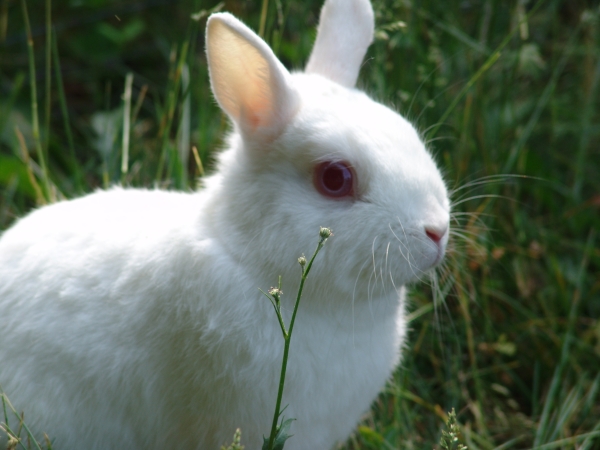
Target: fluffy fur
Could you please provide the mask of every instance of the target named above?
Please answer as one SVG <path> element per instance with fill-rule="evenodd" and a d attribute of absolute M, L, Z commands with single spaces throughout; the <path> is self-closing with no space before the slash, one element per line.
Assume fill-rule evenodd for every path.
<path fill-rule="evenodd" d="M 0 238 L 0 309 L 2 316 L 2 343 L 0 347 L 0 384 L 36 433 L 48 432 L 58 449 L 216 449 L 231 439 L 235 428 L 242 427 L 242 441 L 248 449 L 260 449 L 263 434 L 268 435 L 276 398 L 283 343 L 275 312 L 257 288 L 269 289 L 282 274 L 285 312 L 289 314 L 301 273 L 296 258 L 315 249 L 319 226 L 331 227 L 335 234 L 323 249 L 308 280 L 294 331 L 283 403 L 288 406 L 284 416 L 296 418 L 286 450 L 329 449 L 348 436 L 397 365 L 405 337 L 404 284 L 419 278 L 442 258 L 448 236 L 449 206 L 446 188 L 437 168 L 413 127 L 399 115 L 353 88 L 364 53 L 373 36 L 373 14 L 368 0 L 327 0 L 307 73 L 289 74 L 260 38 L 230 14 L 214 14 L 207 25 L 207 52 L 214 95 L 235 126 L 226 151 L 221 154 L 218 170 L 197 194 L 116 188 L 38 209 L 19 221 Z M 349 161 L 356 174 L 355 197 L 336 200 L 322 196 L 313 185 L 313 170 L 318 161 Z"/>

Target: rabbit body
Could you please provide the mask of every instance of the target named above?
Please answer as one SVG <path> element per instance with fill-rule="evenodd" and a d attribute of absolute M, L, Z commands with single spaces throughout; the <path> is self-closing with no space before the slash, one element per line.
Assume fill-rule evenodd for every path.
<path fill-rule="evenodd" d="M 226 150 L 220 155 L 218 169 L 197 193 L 115 188 L 38 209 L 16 223 L 0 237 L 0 310 L 2 314 L 2 343 L 0 347 L 0 385 L 35 433 L 47 432 L 59 450 L 124 448 L 137 449 L 216 449 L 230 441 L 236 428 L 242 428 L 242 442 L 248 450 L 260 448 L 263 436 L 269 433 L 277 393 L 283 348 L 281 331 L 271 304 L 257 289 L 268 289 L 282 276 L 284 318 L 289 321 L 300 277 L 297 257 L 315 248 L 319 226 L 330 226 L 336 234 L 320 253 L 306 283 L 293 334 L 283 401 L 285 418 L 295 418 L 285 450 L 329 449 L 349 435 L 398 364 L 406 332 L 403 285 L 420 277 L 442 258 L 448 237 L 449 202 L 442 177 L 413 127 L 396 113 L 353 88 L 364 53 L 372 37 L 373 21 L 369 0 L 328 0 L 322 12 L 317 41 L 305 73 L 289 74 L 262 40 L 229 14 L 214 14 L 208 21 L 207 50 L 214 96 L 235 124 Z M 315 188 L 315 164 L 324 161 L 346 161 L 353 171 L 353 189 L 340 198 L 330 198 Z M 342 41 L 334 32 L 340 17 L 360 30 Z"/>
<path fill-rule="evenodd" d="M 55 438 L 58 449 L 159 448 L 219 449 L 240 426 L 246 448 L 260 448 L 262 434 L 268 434 L 275 403 L 283 341 L 272 306 L 256 288 L 273 284 L 271 273 L 248 269 L 222 247 L 228 238 L 226 230 L 205 228 L 202 217 L 209 212 L 205 195 L 152 191 L 114 189 L 37 210 L 6 233 L 0 243 L 0 302 L 3 312 L 0 378 L 15 407 L 24 409 L 28 425 Z M 360 302 L 340 315 L 326 293 L 318 293 L 311 276 L 307 284 L 306 298 L 297 318 L 285 391 L 286 417 L 295 417 L 289 448 L 328 448 L 337 440 L 345 438 L 384 383 L 395 364 L 404 327 L 398 316 L 402 306 L 394 297 L 370 306 Z M 285 294 L 297 288 L 284 280 Z M 299 279 L 296 266 L 290 275 L 289 282 Z"/>

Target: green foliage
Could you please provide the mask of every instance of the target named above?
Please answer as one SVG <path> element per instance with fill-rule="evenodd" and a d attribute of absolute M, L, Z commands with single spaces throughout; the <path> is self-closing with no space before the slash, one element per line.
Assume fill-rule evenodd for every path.
<path fill-rule="evenodd" d="M 273 435 L 273 439 L 269 438 L 264 438 L 263 443 L 262 450 L 283 450 L 285 442 L 291 437 L 294 436 L 290 432 L 291 425 L 295 419 L 288 419 L 283 421 L 277 426 Z"/>
<path fill-rule="evenodd" d="M 373 406 L 373 411 L 347 443 L 345 449 L 435 448 L 440 439 L 439 430 L 453 406 L 460 410 L 462 438 L 470 450 L 539 448 L 594 449 L 600 444 L 600 253 L 599 249 L 600 207 L 600 13 L 597 2 L 554 0 L 535 2 L 491 0 L 375 0 L 377 32 L 359 81 L 374 97 L 394 106 L 418 126 L 443 169 L 453 193 L 453 233 L 448 258 L 431 283 L 412 287 L 409 321 L 412 330 L 401 367 Z M 28 2 L 35 69 L 32 76 L 21 2 L 0 1 L 0 230 L 47 198 L 70 198 L 122 180 L 128 185 L 192 189 L 203 170 L 211 171 L 214 152 L 221 147 L 226 121 L 211 99 L 203 50 L 204 15 L 193 21 L 191 15 L 215 7 L 218 1 L 138 2 L 55 0 L 52 4 L 53 43 L 48 73 L 46 18 L 42 2 Z M 288 67 L 301 67 L 309 55 L 321 0 L 281 2 L 268 1 L 264 35 Z M 133 73 L 128 172 L 122 177 L 123 95 L 127 73 Z M 261 2 L 231 1 L 225 7 L 258 30 Z M 105 117 L 116 117 L 101 153 L 95 126 Z M 31 79 L 35 83 L 39 118 L 37 139 L 32 112 Z M 44 156 L 49 179 L 45 179 L 40 155 Z M 47 97 L 47 73 L 52 75 Z"/>

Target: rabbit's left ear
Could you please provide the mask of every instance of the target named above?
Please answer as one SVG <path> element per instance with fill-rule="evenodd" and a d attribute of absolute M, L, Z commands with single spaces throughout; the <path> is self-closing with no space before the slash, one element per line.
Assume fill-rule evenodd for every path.
<path fill-rule="evenodd" d="M 238 126 L 243 136 L 256 142 L 267 142 L 277 137 L 294 116 L 298 108 L 298 96 L 290 81 L 290 74 L 280 62 L 266 43 L 250 29 L 229 13 L 212 14 L 208 21 L 206 35 L 207 55 L 211 84 L 214 95 L 220 106 Z"/>
<path fill-rule="evenodd" d="M 350 89 L 355 86 L 361 65 L 367 49 L 372 41 L 374 32 L 374 15 L 370 0 L 327 0 L 321 11 L 316 41 L 305 72 L 319 74 Z"/>

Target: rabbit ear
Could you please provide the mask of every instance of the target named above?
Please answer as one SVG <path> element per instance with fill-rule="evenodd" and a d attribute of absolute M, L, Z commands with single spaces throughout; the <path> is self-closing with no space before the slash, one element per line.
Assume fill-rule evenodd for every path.
<path fill-rule="evenodd" d="M 374 32 L 374 15 L 370 0 L 327 0 L 321 11 L 316 41 L 306 69 L 306 73 L 316 73 L 324 76 L 344 86 L 351 88 L 355 86 L 363 59 L 367 49 L 372 41 Z"/>
<path fill-rule="evenodd" d="M 291 86 L 289 73 L 278 60 L 265 42 L 245 25 L 229 13 L 216 13 L 208 19 L 206 35 L 208 63 L 212 90 L 220 106 L 238 126 L 244 136 L 263 141 L 269 141 L 277 137 L 294 115 L 298 107 L 297 93 Z"/>

